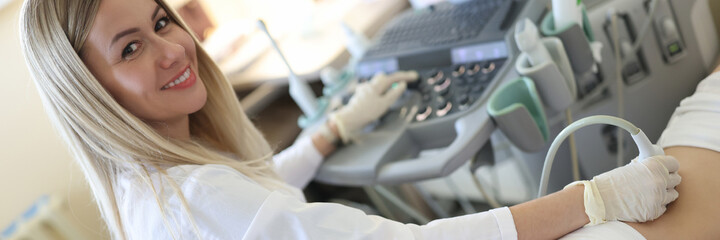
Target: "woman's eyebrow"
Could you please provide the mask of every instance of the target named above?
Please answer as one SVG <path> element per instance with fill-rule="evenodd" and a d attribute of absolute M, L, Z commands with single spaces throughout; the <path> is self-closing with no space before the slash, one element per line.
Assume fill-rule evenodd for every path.
<path fill-rule="evenodd" d="M 151 17 L 151 21 L 154 20 L 158 13 L 160 9 L 160 8 L 159 4 L 158 7 L 157 5 Z"/>
<path fill-rule="evenodd" d="M 132 29 L 125 30 L 121 32 L 114 36 L 111 42 L 110 46 L 112 47 L 112 45 L 118 41 L 121 38 L 126 35 L 134 33 L 139 31 L 139 28 L 130 28 Z M 151 22 L 156 17 L 160 9 L 160 8 L 159 4 L 155 9 L 151 17 Z"/>
<path fill-rule="evenodd" d="M 121 38 L 126 35 L 134 33 L 139 31 L 139 28 L 130 28 L 132 29 L 125 30 L 121 32 L 114 36 L 111 42 L 110 47 L 115 43 Z"/>

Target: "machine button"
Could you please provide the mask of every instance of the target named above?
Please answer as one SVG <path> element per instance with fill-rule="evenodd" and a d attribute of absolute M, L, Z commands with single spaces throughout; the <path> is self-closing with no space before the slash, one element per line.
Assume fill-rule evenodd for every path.
<path fill-rule="evenodd" d="M 428 105 L 429 106 L 421 106 L 419 112 L 416 114 L 415 119 L 416 121 L 420 122 L 425 120 L 429 118 L 432 113 L 432 107 Z"/>
<path fill-rule="evenodd" d="M 436 86 L 434 86 L 434 91 L 439 93 L 439 94 L 443 95 L 447 94 L 449 90 L 449 86 L 451 85 L 452 80 L 448 77 L 439 82 L 438 82 Z"/>
<path fill-rule="evenodd" d="M 462 94 L 457 97 L 458 108 L 462 110 L 467 108 L 470 104 L 470 97 L 466 94 Z"/>
<path fill-rule="evenodd" d="M 631 78 L 635 75 L 642 72 L 642 68 L 640 64 L 636 61 L 635 61 L 627 63 L 623 68 L 622 71 L 623 78 L 628 82 L 630 78 Z"/>
<path fill-rule="evenodd" d="M 439 97 L 435 97 L 433 101 L 433 105 L 437 108 L 441 108 L 441 107 L 445 106 L 448 101 L 443 97 L 441 96 L 437 96 Z"/>
<path fill-rule="evenodd" d="M 427 80 L 427 84 L 429 85 L 433 85 L 440 80 L 442 80 L 444 77 L 444 72 L 442 71 L 438 71 L 438 72 L 434 74 L 429 78 Z"/>
<path fill-rule="evenodd" d="M 459 66 L 455 68 L 452 74 L 454 77 L 458 77 L 464 75 L 466 71 L 466 69 L 465 65 L 459 65 Z"/>
<path fill-rule="evenodd" d="M 629 41 L 625 39 L 624 39 L 620 41 L 621 51 L 623 57 L 628 57 L 635 53 L 632 52 L 632 43 Z"/>
<path fill-rule="evenodd" d="M 679 42 L 678 43 L 677 41 L 672 43 L 667 46 L 667 49 L 670 54 L 670 56 L 673 56 L 677 54 L 682 52 L 682 49 Z"/>
<path fill-rule="evenodd" d="M 674 22 L 671 18 L 667 17 L 662 20 L 663 35 L 664 33 L 665 38 L 670 39 L 678 39 L 679 37 L 678 31 L 676 26 Z"/>
<path fill-rule="evenodd" d="M 458 101 L 459 104 L 462 105 L 467 105 L 465 104 L 469 103 L 469 96 L 466 94 L 461 94 L 461 95 L 457 97 Z"/>
<path fill-rule="evenodd" d="M 432 99 L 432 95 L 430 94 L 422 94 L 422 101 L 425 103 L 427 103 L 431 101 Z"/>
<path fill-rule="evenodd" d="M 451 78 L 449 77 L 445 77 L 447 78 L 444 78 L 436 82 L 435 87 L 439 86 L 448 85 L 450 81 L 451 83 Z"/>
<path fill-rule="evenodd" d="M 436 113 L 436 116 L 441 117 L 442 117 L 448 114 L 452 109 L 452 102 L 446 101 L 444 105 L 438 107 L 438 108 L 435 113 Z"/>
<path fill-rule="evenodd" d="M 466 74 L 469 76 L 472 76 L 481 71 L 482 68 L 480 64 L 473 64 L 470 68 L 466 70 Z"/>
<path fill-rule="evenodd" d="M 482 73 L 487 74 L 488 74 L 494 71 L 496 67 L 496 66 L 494 62 L 489 62 L 485 64 L 481 70 Z"/>

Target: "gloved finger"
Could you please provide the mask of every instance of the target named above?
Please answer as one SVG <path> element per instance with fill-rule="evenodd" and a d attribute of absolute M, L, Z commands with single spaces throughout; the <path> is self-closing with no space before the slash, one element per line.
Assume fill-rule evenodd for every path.
<path fill-rule="evenodd" d="M 664 205 L 668 204 L 674 201 L 679 197 L 679 193 L 674 189 L 670 189 L 665 196 L 665 198 L 663 202 L 663 206 Z"/>
<path fill-rule="evenodd" d="M 659 207 L 659 211 L 657 212 L 652 216 L 646 219 L 644 219 L 644 222 L 648 221 L 652 221 L 658 218 L 663 215 L 666 211 L 667 210 L 666 205 L 668 204 L 663 204 Z"/>
<path fill-rule="evenodd" d="M 386 92 L 382 97 L 384 100 L 384 102 L 388 103 L 388 106 L 397 100 L 407 88 L 407 84 L 404 82 L 399 82 L 398 84 L 391 89 Z"/>
<path fill-rule="evenodd" d="M 387 74 L 383 72 L 379 72 L 374 75 L 370 80 L 364 83 L 368 85 L 372 90 L 378 93 L 382 93 L 383 89 L 380 89 L 379 85 L 384 85 L 383 81 L 387 81 Z"/>
<path fill-rule="evenodd" d="M 668 173 L 676 172 L 679 167 L 679 165 L 673 157 L 669 156 L 653 156 L 648 158 L 640 160 L 639 162 L 646 166 L 650 170 L 658 174 L 662 174 L 665 179 Z"/>
<path fill-rule="evenodd" d="M 370 81 L 373 86 L 374 90 L 378 93 L 382 94 L 390 88 L 393 83 L 400 82 L 404 82 L 413 81 L 417 80 L 418 76 L 417 72 L 413 71 L 400 71 L 389 75 L 381 74 L 383 73 L 377 75 Z"/>
<path fill-rule="evenodd" d="M 389 75 L 387 77 L 392 79 L 392 81 L 397 82 L 401 81 L 410 82 L 416 81 L 419 77 L 418 73 L 415 71 L 400 71 Z"/>
<path fill-rule="evenodd" d="M 379 72 L 375 74 L 374 74 L 371 80 L 370 81 L 370 82 L 379 81 L 375 79 L 385 78 L 388 75 L 384 72 Z"/>
<path fill-rule="evenodd" d="M 675 173 L 671 173 L 669 176 L 667 184 L 667 187 L 668 189 L 673 188 L 679 184 L 680 184 L 681 180 L 681 176 L 679 174 Z"/>
<path fill-rule="evenodd" d="M 667 156 L 655 156 L 650 158 L 654 159 L 662 164 L 668 171 L 669 172 L 676 172 L 679 168 L 679 162 L 674 157 L 665 155 Z"/>

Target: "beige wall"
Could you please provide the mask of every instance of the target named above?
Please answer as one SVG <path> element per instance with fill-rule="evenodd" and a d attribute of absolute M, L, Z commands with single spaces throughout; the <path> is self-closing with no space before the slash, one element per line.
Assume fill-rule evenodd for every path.
<path fill-rule="evenodd" d="M 2 77 L 0 91 L 0 197 L 0 229 L 4 229 L 37 199 L 40 195 L 47 194 L 66 198 L 82 226 L 90 232 L 102 232 L 99 216 L 85 184 L 82 174 L 72 160 L 66 148 L 52 128 L 44 112 L 34 85 L 31 81 L 20 50 L 18 30 L 18 16 L 22 0 L 13 0 L 0 10 L 0 72 Z M 93 234 L 93 239 L 102 239 L 104 235 Z"/>

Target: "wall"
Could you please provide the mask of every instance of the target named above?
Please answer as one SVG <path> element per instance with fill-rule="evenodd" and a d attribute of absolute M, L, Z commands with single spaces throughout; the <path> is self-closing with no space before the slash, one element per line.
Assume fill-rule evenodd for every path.
<path fill-rule="evenodd" d="M 64 144 L 56 134 L 44 112 L 41 102 L 24 62 L 20 48 L 18 30 L 18 18 L 22 0 L 9 0 L 9 3 L 0 9 L 0 72 L 2 77 L 0 91 L 0 197 L 0 230 L 4 229 L 39 197 L 44 194 L 53 195 L 66 198 L 80 225 L 91 234 L 93 240 L 105 238 L 102 222 L 90 195 L 82 174 L 74 163 Z"/>

